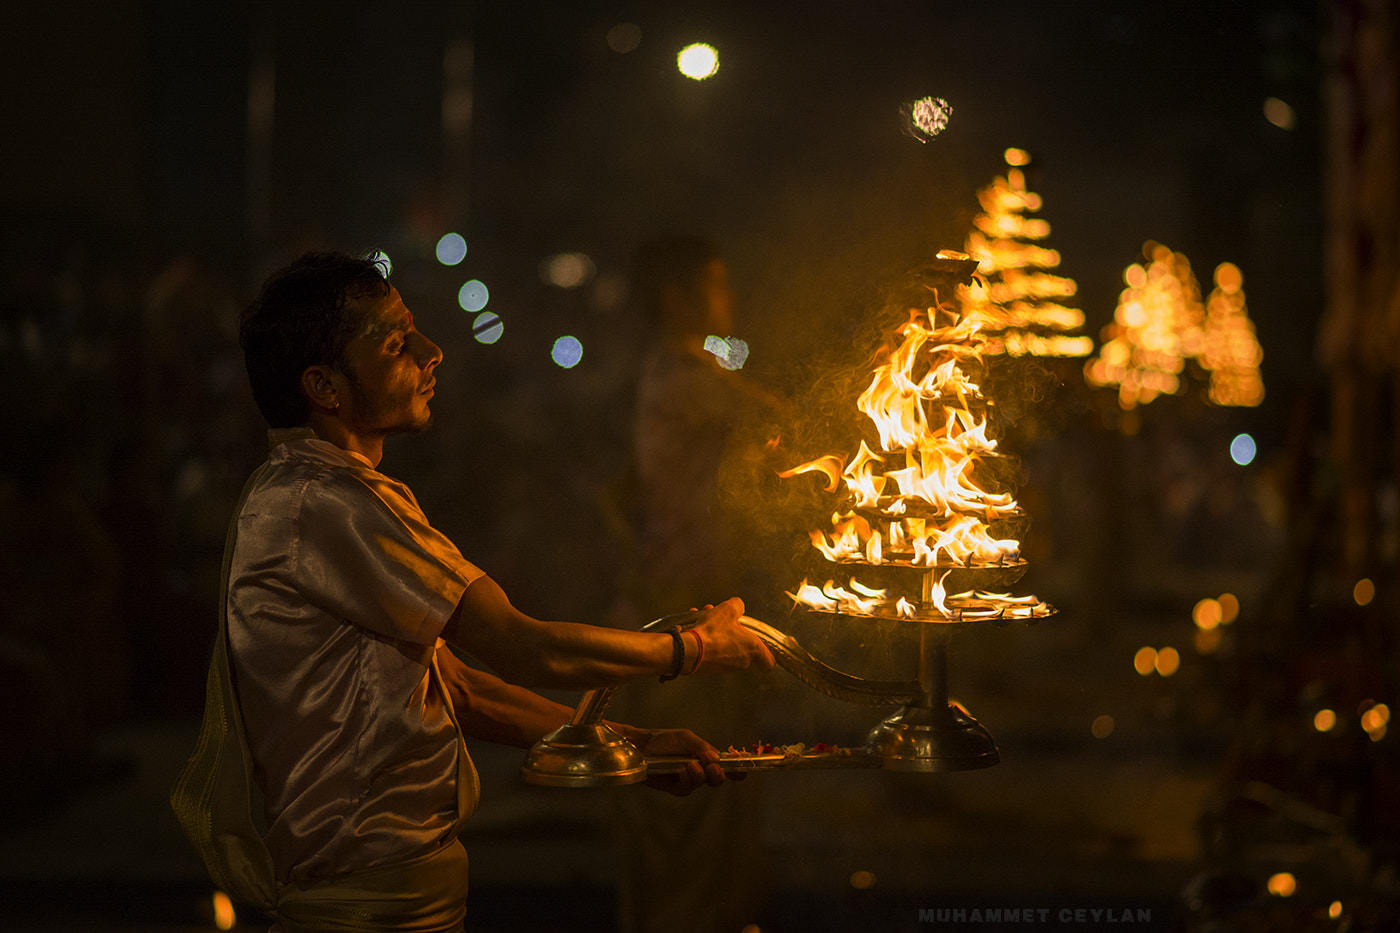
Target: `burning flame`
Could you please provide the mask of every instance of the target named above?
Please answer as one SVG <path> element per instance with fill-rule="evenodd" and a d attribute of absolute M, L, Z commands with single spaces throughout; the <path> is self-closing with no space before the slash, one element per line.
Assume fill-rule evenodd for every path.
<path fill-rule="evenodd" d="M 827 611 L 873 615 L 881 603 L 886 591 L 867 588 L 854 581 L 850 581 L 850 590 L 837 585 L 830 579 L 820 588 L 803 579 L 796 593 L 786 593 L 796 602 Z"/>
<path fill-rule="evenodd" d="M 989 405 L 974 377 L 986 349 L 979 318 L 936 305 L 909 309 L 908 319 L 892 331 L 876 354 L 870 382 L 857 399 L 857 408 L 869 418 L 879 442 L 862 441 L 849 461 L 830 453 L 778 474 L 786 479 L 811 472 L 825 476 L 825 492 L 844 492 L 827 528 L 810 531 L 811 543 L 826 559 L 835 563 L 924 568 L 931 575 L 935 568 L 994 568 L 1020 564 L 1020 542 L 993 533 L 993 524 L 1020 514 L 1012 494 L 987 489 L 977 477 L 979 465 L 999 455 L 985 413 Z M 1050 614 L 1048 608 L 1033 597 L 1019 599 L 975 591 L 946 598 L 940 577 L 920 602 L 850 582 L 848 589 L 829 581 L 821 588 L 805 580 L 792 597 L 796 603 L 823 611 L 913 619 L 964 620 Z"/>
<path fill-rule="evenodd" d="M 857 454 L 844 464 L 839 456 L 826 455 L 778 474 L 786 478 L 814 471 L 827 477 L 826 491 L 836 492 L 844 483 L 847 507 L 833 514 L 829 531 L 811 531 L 812 544 L 832 562 L 911 563 L 918 566 L 1003 564 L 1019 558 L 1019 543 L 991 535 L 990 523 L 1017 513 L 1011 494 L 986 491 L 973 477 L 978 460 L 995 455 L 998 443 L 988 435 L 987 417 L 973 413 L 973 403 L 986 404 L 966 367 L 980 361 L 978 323 L 966 317 L 947 327 L 935 327 L 936 311 L 911 309 L 908 318 L 881 350 L 870 383 L 857 400 L 858 408 L 871 420 L 879 437 L 878 453 L 862 440 Z"/>

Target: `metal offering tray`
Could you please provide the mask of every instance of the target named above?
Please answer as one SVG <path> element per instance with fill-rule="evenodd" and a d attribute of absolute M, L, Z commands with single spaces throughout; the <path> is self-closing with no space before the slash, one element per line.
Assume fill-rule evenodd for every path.
<path fill-rule="evenodd" d="M 989 622 L 1002 625 L 1015 621 L 1034 622 L 1053 614 L 1053 609 L 1041 602 L 1034 614 L 925 622 L 927 617 L 903 620 L 920 627 L 916 679 L 905 681 L 870 680 L 835 669 L 811 654 L 789 635 L 757 619 L 745 615 L 738 621 L 766 643 L 779 666 L 810 688 L 838 700 L 867 706 L 899 708 L 872 728 L 864 746 L 765 754 L 723 755 L 718 763 L 727 773 L 790 771 L 876 769 L 922 772 L 963 771 L 997 765 L 1000 755 L 991 734 L 960 705 L 948 699 L 947 647 L 954 631 L 967 625 Z M 649 775 L 675 773 L 690 759 L 669 756 L 649 758 L 605 723 L 602 718 L 617 688 L 608 687 L 587 692 L 569 722 L 541 740 L 529 751 L 521 773 L 529 784 L 564 787 L 597 787 L 641 782 Z M 684 630 L 698 621 L 697 611 L 666 616 L 643 627 L 643 631 L 664 631 L 676 625 Z"/>

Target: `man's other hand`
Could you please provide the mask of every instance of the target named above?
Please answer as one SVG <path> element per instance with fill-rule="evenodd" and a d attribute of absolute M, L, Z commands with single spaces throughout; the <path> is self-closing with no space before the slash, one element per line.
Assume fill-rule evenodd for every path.
<path fill-rule="evenodd" d="M 613 723 L 611 727 L 630 741 L 645 754 L 656 757 L 673 756 L 691 758 L 677 774 L 650 775 L 646 782 L 649 786 L 677 796 L 686 796 L 702 785 L 716 787 L 725 782 L 726 775 L 721 765 L 719 752 L 689 729 L 644 729 Z M 740 780 L 744 775 L 732 776 Z"/>

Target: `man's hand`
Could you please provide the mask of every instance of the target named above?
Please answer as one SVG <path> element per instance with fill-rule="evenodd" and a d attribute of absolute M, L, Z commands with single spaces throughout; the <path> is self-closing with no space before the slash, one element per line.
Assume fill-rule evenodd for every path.
<path fill-rule="evenodd" d="M 708 606 L 700 613 L 699 622 L 688 631 L 699 641 L 691 647 L 699 657 L 698 664 L 684 673 L 715 673 L 741 670 L 753 666 L 764 672 L 771 671 L 776 663 L 768 646 L 755 634 L 738 623 L 744 611 L 744 603 L 735 596 L 717 606 Z"/>
<path fill-rule="evenodd" d="M 617 723 L 609 723 L 611 728 L 626 738 L 645 754 L 656 756 L 688 756 L 694 758 L 677 774 L 655 775 L 647 777 L 648 786 L 679 796 L 685 796 L 705 783 L 713 787 L 725 783 L 726 775 L 721 765 L 719 752 L 694 733 L 686 729 L 644 729 Z"/>

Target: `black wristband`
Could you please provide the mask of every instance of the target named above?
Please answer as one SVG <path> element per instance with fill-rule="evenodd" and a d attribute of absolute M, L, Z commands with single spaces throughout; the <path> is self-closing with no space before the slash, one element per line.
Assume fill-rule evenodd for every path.
<path fill-rule="evenodd" d="M 660 682 L 665 683 L 678 677 L 684 669 L 685 655 L 685 646 L 679 627 L 673 627 L 667 631 L 673 641 L 673 654 L 672 665 L 670 673 L 660 677 Z"/>

